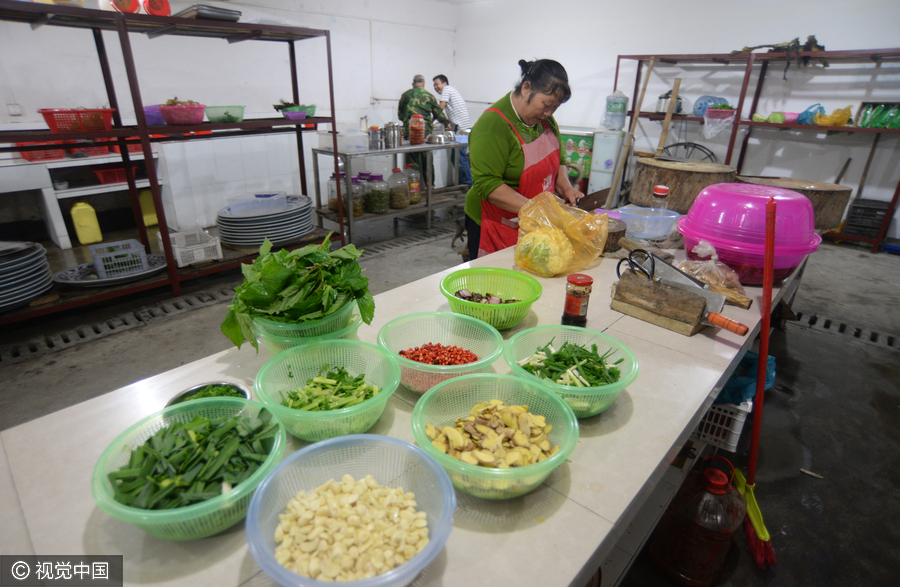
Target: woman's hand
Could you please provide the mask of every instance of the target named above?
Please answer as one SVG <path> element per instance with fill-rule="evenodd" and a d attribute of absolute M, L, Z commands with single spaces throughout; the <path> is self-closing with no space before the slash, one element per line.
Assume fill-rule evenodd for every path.
<path fill-rule="evenodd" d="M 569 171 L 567 166 L 561 165 L 557 176 L 556 189 L 557 193 L 563 197 L 570 206 L 576 206 L 579 200 L 583 198 L 584 194 L 572 186 L 568 178 Z"/>

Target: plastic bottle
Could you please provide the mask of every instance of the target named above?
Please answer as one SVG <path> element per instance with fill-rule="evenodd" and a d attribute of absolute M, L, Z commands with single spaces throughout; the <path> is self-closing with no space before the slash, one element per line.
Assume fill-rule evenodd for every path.
<path fill-rule="evenodd" d="M 622 130 L 625 125 L 628 97 L 618 90 L 606 97 L 606 109 L 602 123 L 603 128 L 610 130 Z"/>
<path fill-rule="evenodd" d="M 139 192 L 139 201 L 142 212 L 144 225 L 147 227 L 158 225 L 158 219 L 153 199 L 151 190 L 146 189 Z"/>
<path fill-rule="evenodd" d="M 423 116 L 416 114 L 411 117 L 409 124 L 409 140 L 411 145 L 424 144 L 425 140 L 425 122 Z"/>
<path fill-rule="evenodd" d="M 413 163 L 406 164 L 404 172 L 407 177 L 410 203 L 415 204 L 421 202 L 421 175 L 415 168 Z"/>
<path fill-rule="evenodd" d="M 402 209 L 410 206 L 410 196 L 407 177 L 400 168 L 394 168 L 391 175 L 387 181 L 389 187 L 390 197 L 390 207 L 396 209 Z"/>
<path fill-rule="evenodd" d="M 667 198 L 669 189 L 666 185 L 656 185 L 653 189 L 653 193 L 650 206 L 654 210 L 668 210 L 668 202 Z"/>
<path fill-rule="evenodd" d="M 731 483 L 728 475 L 717 469 L 710 468 L 702 469 L 708 459 L 715 458 L 723 460 L 733 469 L 731 463 L 722 457 L 711 456 L 704 459 L 700 470 L 691 473 L 663 515 L 650 541 L 649 548 L 650 559 L 659 570 L 679 585 L 687 587 L 707 587 L 713 584 L 720 574 L 734 535 L 741 528 L 746 512 L 746 502 L 743 497 Z"/>
<path fill-rule="evenodd" d="M 78 201 L 71 207 L 71 214 L 77 237 L 81 245 L 86 245 L 101 242 L 103 239 L 95 211 L 88 203 L 82 201 Z"/>
<path fill-rule="evenodd" d="M 388 212 L 389 206 L 389 190 L 387 182 L 383 180 L 383 175 L 370 175 L 368 188 L 368 192 L 365 197 L 365 203 L 364 210 L 371 213 L 384 214 Z"/>

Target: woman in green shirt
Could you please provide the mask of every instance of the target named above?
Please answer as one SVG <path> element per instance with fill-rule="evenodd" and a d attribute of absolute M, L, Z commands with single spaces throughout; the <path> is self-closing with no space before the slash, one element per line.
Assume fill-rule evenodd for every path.
<path fill-rule="evenodd" d="M 572 205 L 584 195 L 569 184 L 563 151 L 560 147 L 559 130 L 552 113 L 571 96 L 566 71 L 557 61 L 544 59 L 533 62 L 518 61 L 523 74 L 512 92 L 502 98 L 484 112 L 474 126 L 469 136 L 469 145 L 473 184 L 466 197 L 465 212 L 470 258 L 476 258 L 515 244 L 518 236 L 516 219 L 521 206 L 543 191 L 554 191 Z"/>

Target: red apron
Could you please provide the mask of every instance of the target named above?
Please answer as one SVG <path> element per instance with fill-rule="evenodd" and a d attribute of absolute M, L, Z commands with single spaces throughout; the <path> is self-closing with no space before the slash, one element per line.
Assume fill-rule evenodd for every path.
<path fill-rule="evenodd" d="M 524 166 L 517 192 L 530 200 L 541 192 L 554 190 L 560 165 L 559 141 L 546 121 L 541 121 L 544 129 L 542 135 L 530 143 L 526 143 L 510 121 L 496 108 L 488 108 L 501 116 L 509 125 L 518 138 L 524 154 Z M 516 223 L 510 221 L 518 216 L 506 211 L 487 201 L 482 201 L 481 230 L 479 246 L 479 257 L 516 244 L 518 237 L 518 228 Z"/>

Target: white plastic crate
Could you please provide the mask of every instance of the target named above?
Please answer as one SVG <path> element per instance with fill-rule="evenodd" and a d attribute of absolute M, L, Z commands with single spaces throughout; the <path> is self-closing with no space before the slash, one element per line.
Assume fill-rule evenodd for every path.
<path fill-rule="evenodd" d="M 104 279 L 146 271 L 149 267 L 147 256 L 144 247 L 139 241 L 132 239 L 108 243 L 102 243 L 88 246 L 96 272 L 99 278 Z"/>
<path fill-rule="evenodd" d="M 202 261 L 221 259 L 222 253 L 220 239 L 209 234 L 198 226 L 187 231 L 179 232 L 170 232 L 169 237 L 178 268 Z M 161 251 L 163 250 L 162 233 L 157 233 L 158 244 Z"/>
<path fill-rule="evenodd" d="M 739 405 L 719 403 L 713 403 L 693 434 L 693 438 L 714 446 L 719 447 L 731 452 L 735 452 L 747 416 L 752 410 L 752 401 L 746 401 Z"/>

